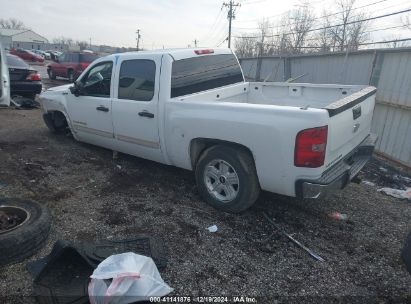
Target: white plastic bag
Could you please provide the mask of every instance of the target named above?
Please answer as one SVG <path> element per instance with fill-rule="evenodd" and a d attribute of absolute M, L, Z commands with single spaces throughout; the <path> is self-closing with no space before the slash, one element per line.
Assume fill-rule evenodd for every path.
<path fill-rule="evenodd" d="M 378 192 L 382 192 L 390 196 L 401 199 L 407 199 L 411 201 L 411 188 L 408 188 L 405 190 L 394 189 L 385 187 L 377 190 Z"/>
<path fill-rule="evenodd" d="M 173 291 L 162 279 L 155 264 L 151 258 L 130 252 L 111 256 L 101 262 L 90 277 L 92 279 L 88 287 L 89 298 L 91 304 L 121 304 L 130 303 L 138 301 L 146 301 L 153 297 L 159 297 L 164 296 Z"/>

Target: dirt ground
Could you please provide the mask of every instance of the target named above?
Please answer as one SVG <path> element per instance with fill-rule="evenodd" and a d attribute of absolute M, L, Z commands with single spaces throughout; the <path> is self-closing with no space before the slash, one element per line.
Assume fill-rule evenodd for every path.
<path fill-rule="evenodd" d="M 386 196 L 376 191 L 381 186 L 411 186 L 409 180 L 403 179 L 395 169 L 378 160 L 373 160 L 361 174 L 364 179 L 374 182 L 375 186 L 364 184 L 351 184 L 344 190 L 327 199 L 304 201 L 264 192 L 250 210 L 238 215 L 225 214 L 210 207 L 200 200 L 192 172 L 120 154 L 118 160 L 113 160 L 111 151 L 77 142 L 71 136 L 50 134 L 43 123 L 40 110 L 0 109 L 0 196 L 32 199 L 48 206 L 52 211 L 53 223 L 46 246 L 34 256 L 21 263 L 0 268 L 0 296 L 10 296 L 31 303 L 32 285 L 31 278 L 25 267 L 26 261 L 37 259 L 49 253 L 54 242 L 59 239 L 74 241 L 94 241 L 100 239 L 113 239 L 145 234 L 161 237 L 167 250 L 168 266 L 160 272 L 164 280 L 175 289 L 172 295 L 187 296 L 199 295 L 206 296 L 239 295 L 261 297 L 259 303 L 284 302 L 330 302 L 334 301 L 353 302 L 411 302 L 411 278 L 400 259 L 402 243 L 411 227 L 411 203 Z M 261 213 L 266 211 L 283 229 L 324 258 L 325 262 L 315 260 L 280 234 L 275 233 Z M 337 221 L 325 216 L 334 211 L 348 214 L 348 221 Z M 210 233 L 206 228 L 214 224 L 218 226 L 217 233 Z"/>

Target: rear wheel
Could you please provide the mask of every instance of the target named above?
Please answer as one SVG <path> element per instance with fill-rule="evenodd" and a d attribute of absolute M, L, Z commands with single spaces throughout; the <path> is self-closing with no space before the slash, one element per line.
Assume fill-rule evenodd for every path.
<path fill-rule="evenodd" d="M 55 80 L 56 78 L 56 76 L 52 69 L 50 69 L 49 68 L 48 73 L 50 79 Z"/>
<path fill-rule="evenodd" d="M 243 211 L 251 206 L 258 197 L 260 189 L 253 159 L 249 153 L 240 148 L 229 147 L 225 146 L 215 146 L 206 150 L 200 157 L 196 166 L 196 180 L 200 194 L 207 203 L 216 208 L 228 212 L 237 213 Z"/>

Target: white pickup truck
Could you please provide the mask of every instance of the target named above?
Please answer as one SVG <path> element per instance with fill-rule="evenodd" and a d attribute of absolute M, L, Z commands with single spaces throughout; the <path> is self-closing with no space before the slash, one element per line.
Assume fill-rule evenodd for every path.
<path fill-rule="evenodd" d="M 354 85 L 327 85 L 256 82 L 245 82 L 238 60 L 230 49 L 177 49 L 146 52 L 135 52 L 115 54 L 96 60 L 83 72 L 75 83 L 49 89 L 41 94 L 40 98 L 45 122 L 50 129 L 57 132 L 69 127 L 75 139 L 158 162 L 194 171 L 199 191 L 204 200 L 215 207 L 228 212 L 240 212 L 251 206 L 258 197 L 260 189 L 289 196 L 304 198 L 317 198 L 332 190 L 341 189 L 348 184 L 371 157 L 376 139 L 370 132 L 376 91 L 374 87 Z"/>

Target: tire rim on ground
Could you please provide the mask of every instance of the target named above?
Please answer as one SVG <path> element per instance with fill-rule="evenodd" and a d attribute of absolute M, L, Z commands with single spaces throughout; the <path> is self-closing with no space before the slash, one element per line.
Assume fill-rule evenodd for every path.
<path fill-rule="evenodd" d="M 30 217 L 30 213 L 26 210 L 19 207 L 12 206 L 0 205 L 0 234 L 7 233 L 23 225 L 24 223 L 28 221 Z M 8 228 L 6 223 L 4 222 L 8 220 L 9 222 L 9 228 Z"/>
<path fill-rule="evenodd" d="M 220 159 L 216 159 L 211 161 L 205 166 L 204 175 L 204 182 L 208 191 L 213 197 L 219 201 L 226 203 L 233 201 L 237 196 L 240 188 L 239 178 L 237 173 L 233 167 L 227 162 Z"/>

